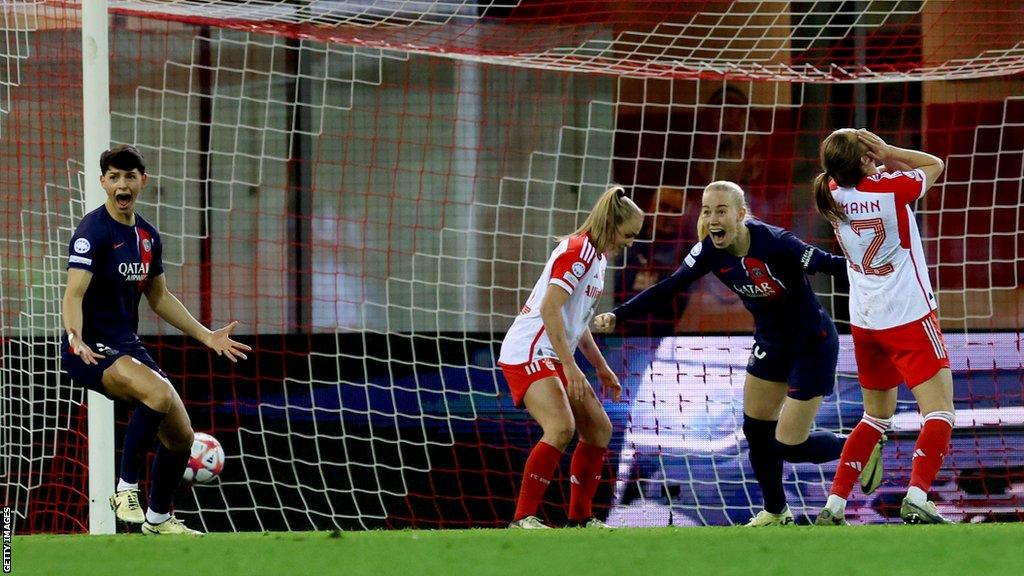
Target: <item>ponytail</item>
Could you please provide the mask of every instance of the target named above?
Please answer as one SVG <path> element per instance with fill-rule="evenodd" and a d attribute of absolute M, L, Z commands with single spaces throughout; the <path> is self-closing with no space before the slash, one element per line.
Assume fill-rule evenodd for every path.
<path fill-rule="evenodd" d="M 818 212 L 830 222 L 836 224 L 847 220 L 847 216 L 832 194 L 829 183 L 830 178 L 827 173 L 821 172 L 815 179 L 813 184 L 815 201 Z"/>
<path fill-rule="evenodd" d="M 856 130 L 847 128 L 834 131 L 822 142 L 820 149 L 820 162 L 823 172 L 816 177 L 813 184 L 815 201 L 818 212 L 832 223 L 837 224 L 847 220 L 847 216 L 832 194 L 829 181 L 834 181 L 837 186 L 850 188 L 855 187 L 865 175 L 861 166 L 861 159 L 868 151 L 866 146 L 858 140 Z"/>
<path fill-rule="evenodd" d="M 598 252 L 605 252 L 611 244 L 617 229 L 622 223 L 635 218 L 643 218 L 643 212 L 626 194 L 624 189 L 620 186 L 612 186 L 601 195 L 585 221 L 572 235 L 587 234 Z"/>

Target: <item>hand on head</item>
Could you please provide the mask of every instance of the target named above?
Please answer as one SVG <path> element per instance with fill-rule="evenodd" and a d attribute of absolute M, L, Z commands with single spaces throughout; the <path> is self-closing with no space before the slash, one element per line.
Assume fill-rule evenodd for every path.
<path fill-rule="evenodd" d="M 858 129 L 857 134 L 858 140 L 867 147 L 867 155 L 875 161 L 882 161 L 890 155 L 889 145 L 880 137 L 866 129 Z"/>

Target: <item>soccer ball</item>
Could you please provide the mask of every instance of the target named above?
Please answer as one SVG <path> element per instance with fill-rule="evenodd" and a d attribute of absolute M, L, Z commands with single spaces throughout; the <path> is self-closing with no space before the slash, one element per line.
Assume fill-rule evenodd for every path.
<path fill-rule="evenodd" d="M 184 472 L 184 480 L 189 483 L 208 483 L 218 476 L 223 469 L 225 460 L 225 453 L 219 441 L 208 433 L 196 432 L 194 437 L 189 460 Z"/>

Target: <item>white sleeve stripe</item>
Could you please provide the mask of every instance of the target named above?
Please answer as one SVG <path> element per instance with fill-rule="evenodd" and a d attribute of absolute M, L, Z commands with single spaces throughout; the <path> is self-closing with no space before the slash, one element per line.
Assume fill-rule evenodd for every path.
<path fill-rule="evenodd" d="M 69 262 L 74 263 L 83 264 L 91 266 L 92 264 L 92 259 L 78 256 L 74 255 L 69 255 Z"/>
<path fill-rule="evenodd" d="M 927 182 L 927 177 L 923 170 L 919 168 L 912 170 L 920 175 L 921 184 L 919 193 L 917 195 L 918 200 L 924 197 L 927 190 L 928 183 Z"/>
<path fill-rule="evenodd" d="M 596 250 L 593 246 L 589 241 L 584 241 L 580 253 L 581 259 L 588 263 L 592 260 L 596 252 Z"/>
<path fill-rule="evenodd" d="M 558 286 L 562 288 L 571 295 L 574 291 L 574 287 L 566 283 L 562 280 L 557 278 L 552 278 L 548 284 L 553 284 Z"/>

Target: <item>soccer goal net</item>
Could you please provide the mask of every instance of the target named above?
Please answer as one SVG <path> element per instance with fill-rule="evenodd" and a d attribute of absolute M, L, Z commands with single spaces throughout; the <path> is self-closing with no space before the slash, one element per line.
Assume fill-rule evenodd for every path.
<path fill-rule="evenodd" d="M 933 492 L 942 514 L 959 521 L 1024 520 L 1024 393 L 1020 328 L 1023 324 L 1024 6 L 983 1 L 671 1 L 109 0 L 110 102 L 113 142 L 134 144 L 147 156 L 150 179 L 138 210 L 163 233 L 167 285 L 203 323 L 217 327 L 238 319 L 240 338 L 255 348 L 248 361 L 230 365 L 143 310 L 141 335 L 184 399 L 195 429 L 218 437 L 228 456 L 219 480 L 178 492 L 177 515 L 204 530 L 304 530 L 337 528 L 502 526 L 510 520 L 524 460 L 542 431 L 513 404 L 495 363 L 497 346 L 537 278 L 558 236 L 572 232 L 609 183 L 623 184 L 648 215 L 638 243 L 610 264 L 601 312 L 672 272 L 693 242 L 701 189 L 715 179 L 743 185 L 755 215 L 835 252 L 831 230 L 814 211 L 811 188 L 820 140 L 837 127 L 868 127 L 894 145 L 926 150 L 947 161 L 943 177 L 916 208 L 952 364 L 958 417 L 951 450 Z M 59 338 L 68 239 L 86 207 L 82 143 L 81 1 L 6 0 L 0 8 L 0 362 L 0 485 L 19 532 L 76 532 L 88 529 L 86 395 L 60 373 Z M 733 524 L 745 521 L 762 506 L 742 433 L 742 387 L 753 322 L 733 294 L 709 276 L 654 314 L 598 342 L 625 385 L 624 402 L 605 405 L 616 428 L 597 499 L 599 516 L 618 526 Z M 847 515 L 857 522 L 896 520 L 921 419 L 903 390 L 885 457 L 886 484 L 872 497 L 853 496 Z M 861 416 L 850 336 L 843 334 L 836 392 L 822 404 L 817 426 L 847 432 Z M 797 517 L 823 505 L 834 464 L 785 466 L 785 488 Z M 569 490 L 567 458 L 547 493 L 542 514 L 555 525 L 564 520 Z M 814 288 L 847 334 L 845 286 L 818 277 Z M 129 415 L 123 406 L 116 411 L 118 438 Z"/>

